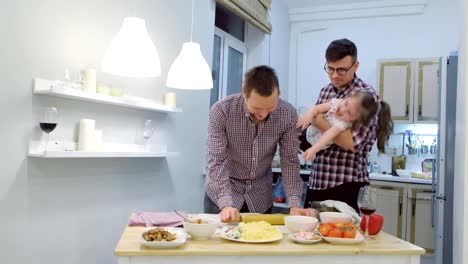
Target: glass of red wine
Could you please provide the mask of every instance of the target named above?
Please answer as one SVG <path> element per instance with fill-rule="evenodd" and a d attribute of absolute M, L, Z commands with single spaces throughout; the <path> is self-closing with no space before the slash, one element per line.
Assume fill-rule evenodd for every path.
<path fill-rule="evenodd" d="M 56 128 L 58 121 L 58 110 L 54 107 L 47 107 L 44 112 L 44 114 L 39 124 L 42 131 L 46 133 L 46 141 L 44 145 L 44 156 L 46 153 L 47 147 L 49 140 L 49 134 Z"/>
<path fill-rule="evenodd" d="M 366 218 L 365 233 L 365 238 L 369 238 L 368 231 L 369 221 L 370 215 L 371 215 L 376 211 L 377 207 L 377 191 L 376 189 L 369 186 L 365 186 L 361 188 L 360 187 L 358 198 L 358 205 L 361 212 L 363 214 L 367 216 Z"/>

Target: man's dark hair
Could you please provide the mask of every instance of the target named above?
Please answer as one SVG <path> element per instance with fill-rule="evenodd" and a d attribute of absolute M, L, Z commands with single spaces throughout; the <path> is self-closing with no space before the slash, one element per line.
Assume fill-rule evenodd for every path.
<path fill-rule="evenodd" d="M 245 75 L 242 89 L 248 98 L 253 90 L 260 95 L 266 97 L 271 96 L 274 90 L 277 89 L 279 94 L 279 85 L 277 76 L 273 68 L 263 65 L 252 68 L 248 71 Z"/>
<path fill-rule="evenodd" d="M 355 61 L 357 60 L 357 48 L 355 44 L 351 41 L 345 38 L 342 39 L 340 39 L 332 41 L 327 48 L 325 57 L 327 62 L 335 62 L 340 60 L 347 56 L 351 56 L 354 62 Z"/>

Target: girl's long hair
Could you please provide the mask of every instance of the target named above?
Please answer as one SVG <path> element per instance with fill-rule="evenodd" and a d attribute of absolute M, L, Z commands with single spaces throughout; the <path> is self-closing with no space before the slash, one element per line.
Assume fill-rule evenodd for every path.
<path fill-rule="evenodd" d="M 378 113 L 377 141 L 377 147 L 380 152 L 385 152 L 385 145 L 393 131 L 393 121 L 391 118 L 391 109 L 388 103 L 387 103 L 382 100 L 380 103 L 380 110 Z M 375 115 L 379 109 L 379 104 L 376 100 L 373 93 L 363 90 L 359 90 L 351 96 L 359 96 L 361 100 L 361 104 L 362 110 L 361 117 L 356 123 L 357 125 L 364 124 L 369 124 L 373 119 Z"/>

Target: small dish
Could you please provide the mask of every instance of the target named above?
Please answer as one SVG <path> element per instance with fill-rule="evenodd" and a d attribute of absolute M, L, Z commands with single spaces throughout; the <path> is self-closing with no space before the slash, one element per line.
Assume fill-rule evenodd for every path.
<path fill-rule="evenodd" d="M 355 238 L 352 239 L 348 238 L 342 238 L 330 237 L 326 237 L 320 234 L 321 237 L 326 241 L 332 244 L 339 245 L 345 245 L 358 244 L 364 241 L 365 238 L 364 237 L 360 232 L 356 232 L 356 234 Z"/>
<path fill-rule="evenodd" d="M 152 248 L 174 248 L 178 247 L 182 245 L 186 242 L 187 236 L 185 232 L 182 228 L 170 227 L 164 227 L 165 230 L 172 233 L 176 236 L 176 239 L 172 241 L 146 241 L 143 237 L 143 232 L 140 236 L 140 241 L 139 241 L 141 245 Z M 151 229 L 153 229 L 156 227 L 147 227 L 149 228 L 145 228 L 145 232 Z"/>
<path fill-rule="evenodd" d="M 289 234 L 288 237 L 292 240 L 297 243 L 304 244 L 314 244 L 319 242 L 322 240 L 322 236 L 313 232 L 301 232 L 297 233 Z M 304 238 L 304 234 L 305 236 L 310 235 L 312 235 L 312 237 L 313 238 L 309 239 Z"/>

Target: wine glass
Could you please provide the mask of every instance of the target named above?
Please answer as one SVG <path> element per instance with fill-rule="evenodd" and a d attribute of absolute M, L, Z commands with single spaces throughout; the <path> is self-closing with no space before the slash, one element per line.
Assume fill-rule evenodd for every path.
<path fill-rule="evenodd" d="M 144 125 L 143 136 L 145 140 L 145 152 L 147 149 L 147 145 L 148 141 L 152 136 L 155 130 L 154 123 L 152 120 L 148 119 L 149 120 L 146 120 Z"/>
<path fill-rule="evenodd" d="M 49 134 L 56 128 L 58 121 L 58 112 L 57 108 L 53 107 L 47 107 L 44 112 L 44 114 L 39 124 L 42 131 L 46 133 L 46 141 L 44 147 L 44 156 L 46 153 L 47 147 L 49 140 Z"/>
<path fill-rule="evenodd" d="M 367 216 L 366 218 L 365 233 L 365 238 L 369 237 L 368 231 L 369 227 L 369 221 L 370 215 L 371 215 L 376 211 L 377 207 L 377 191 L 376 189 L 369 186 L 365 186 L 360 188 L 358 198 L 358 205 L 361 212 L 363 214 Z"/>

